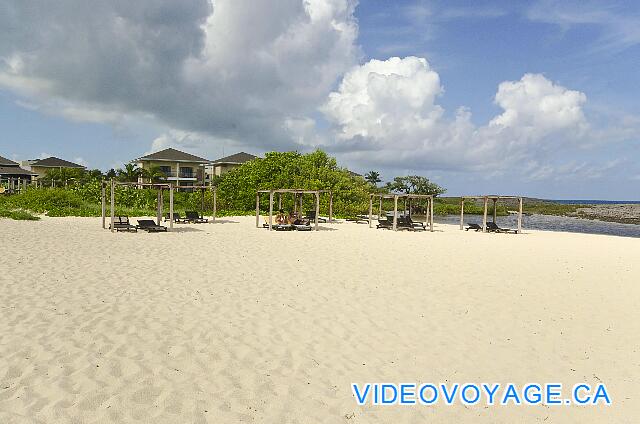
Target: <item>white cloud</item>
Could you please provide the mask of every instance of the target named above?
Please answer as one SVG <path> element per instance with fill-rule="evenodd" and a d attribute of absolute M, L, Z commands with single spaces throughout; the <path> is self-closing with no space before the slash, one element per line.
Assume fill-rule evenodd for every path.
<path fill-rule="evenodd" d="M 571 0 L 559 1 L 541 0 L 533 4 L 527 11 L 527 17 L 533 21 L 555 24 L 565 30 L 578 26 L 596 26 L 600 31 L 600 35 L 593 48 L 600 52 L 618 52 L 630 47 L 640 44 L 640 16 L 635 4 L 631 2 L 631 10 L 624 10 L 613 4 L 582 0 Z"/>
<path fill-rule="evenodd" d="M 75 0 L 60 0 L 53 9 L 45 0 L 9 0 L 0 4 L 0 86 L 14 91 L 42 109 L 78 121 L 105 122 L 120 121 L 119 116 L 151 116 L 161 125 L 178 130 L 207 134 L 216 138 L 241 140 L 246 144 L 271 148 L 291 148 L 296 146 L 286 129 L 286 121 L 308 117 L 326 97 L 345 70 L 358 62 L 360 51 L 356 44 L 358 28 L 354 15 L 356 0 L 254 0 L 247 2 L 232 0 L 217 0 L 212 4 L 208 0 L 160 1 L 142 0 L 134 2 L 86 0 L 80 8 Z"/>
<path fill-rule="evenodd" d="M 333 123 L 336 136 L 331 146 L 335 151 L 351 150 L 344 155 L 352 159 L 387 166 L 427 169 L 493 169 L 512 166 L 514 160 L 530 159 L 580 139 L 589 128 L 582 109 L 586 99 L 585 95 L 553 83 L 540 74 L 527 74 L 517 81 L 505 81 L 499 85 L 495 101 L 504 111 L 485 125 L 477 126 L 473 124 L 470 111 L 463 107 L 458 110 L 453 119 L 447 119 L 443 109 L 436 101 L 443 91 L 438 75 L 423 58 L 409 57 L 401 59 L 396 57 L 383 61 L 374 60 L 353 68 L 345 76 L 337 91 L 333 92 L 322 109 L 329 121 Z"/>

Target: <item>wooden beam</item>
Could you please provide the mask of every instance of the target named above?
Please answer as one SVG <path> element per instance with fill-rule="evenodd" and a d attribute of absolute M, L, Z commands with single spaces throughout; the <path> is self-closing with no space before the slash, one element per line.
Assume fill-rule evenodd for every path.
<path fill-rule="evenodd" d="M 464 198 L 461 198 L 461 203 L 460 222 L 460 230 L 463 230 L 464 228 Z"/>
<path fill-rule="evenodd" d="M 488 201 L 488 197 L 485 196 L 484 199 L 484 207 L 483 220 L 483 224 L 482 229 L 483 227 L 483 232 L 486 232 L 487 228 L 487 217 Z"/>
<path fill-rule="evenodd" d="M 102 223 L 102 228 L 106 230 L 106 183 L 103 179 L 101 185 L 101 203 Z"/>
<path fill-rule="evenodd" d="M 274 193 L 272 190 L 269 194 L 269 231 L 271 231 L 273 226 L 273 197 Z"/>
<path fill-rule="evenodd" d="M 328 222 L 331 223 L 333 220 L 333 194 L 330 190 L 329 203 L 329 218 Z"/>
<path fill-rule="evenodd" d="M 396 195 L 394 195 L 394 206 L 393 225 L 393 231 L 397 231 L 397 212 L 398 200 L 398 196 Z"/>
<path fill-rule="evenodd" d="M 517 230 L 518 234 L 521 234 L 522 230 L 522 226 L 523 208 L 523 199 L 521 196 L 519 199 L 519 204 L 518 223 Z"/>
<path fill-rule="evenodd" d="M 316 196 L 315 207 L 315 230 L 317 231 L 319 230 L 318 221 L 319 223 L 320 203 L 320 193 L 316 191 L 315 198 Z"/>
<path fill-rule="evenodd" d="M 434 230 L 434 225 L 433 210 L 433 206 L 434 200 L 433 196 L 429 199 L 430 209 L 430 232 L 433 232 Z"/>
<path fill-rule="evenodd" d="M 212 222 L 215 222 L 217 213 L 217 188 L 213 188 L 213 211 Z"/>
<path fill-rule="evenodd" d="M 169 209 L 170 229 L 173 230 L 174 222 L 174 189 L 172 184 L 170 184 L 169 189 Z"/>
<path fill-rule="evenodd" d="M 369 228 L 372 228 L 372 221 L 373 203 L 373 195 L 370 195 L 369 208 L 369 218 L 368 222 L 369 224 Z"/>
<path fill-rule="evenodd" d="M 258 228 L 260 227 L 259 223 L 260 215 L 259 217 L 260 209 L 259 211 L 260 203 L 260 192 L 257 192 L 256 197 L 256 228 Z"/>
<path fill-rule="evenodd" d="M 494 224 L 497 223 L 497 200 L 499 199 L 493 199 L 493 222 Z"/>
<path fill-rule="evenodd" d="M 161 225 L 162 223 L 163 202 L 163 191 L 161 187 L 158 191 L 158 196 L 157 217 L 157 225 Z"/>
<path fill-rule="evenodd" d="M 378 219 L 381 219 L 382 213 L 382 205 L 383 201 L 382 197 L 380 197 L 379 202 L 379 206 Z"/>
<path fill-rule="evenodd" d="M 111 182 L 110 195 L 110 212 L 111 224 L 110 226 L 111 232 L 115 232 L 115 182 L 112 178 Z"/>
<path fill-rule="evenodd" d="M 279 211 L 282 210 L 282 193 L 278 193 L 278 209 Z"/>

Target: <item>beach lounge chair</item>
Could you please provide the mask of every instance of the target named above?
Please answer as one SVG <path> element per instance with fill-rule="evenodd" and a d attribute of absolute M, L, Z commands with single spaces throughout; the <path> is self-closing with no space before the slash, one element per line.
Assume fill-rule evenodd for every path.
<path fill-rule="evenodd" d="M 392 229 L 393 225 L 393 221 L 391 219 L 391 221 L 387 219 L 386 220 L 382 219 L 378 219 L 378 223 L 376 226 L 377 229 Z"/>
<path fill-rule="evenodd" d="M 311 231 L 312 229 L 310 220 L 306 219 L 297 219 L 293 224 L 294 229 L 298 231 Z"/>
<path fill-rule="evenodd" d="M 505 228 L 500 228 L 496 223 L 492 222 L 488 222 L 487 225 L 487 231 L 491 232 L 506 233 L 513 233 L 517 234 L 517 230 Z"/>
<path fill-rule="evenodd" d="M 138 223 L 137 228 L 149 232 L 165 232 L 167 231 L 167 227 L 158 225 L 152 220 L 148 219 L 144 219 L 142 220 L 138 220 Z"/>
<path fill-rule="evenodd" d="M 133 232 L 137 232 L 137 230 L 136 226 L 130 224 L 128 216 L 117 216 L 114 221 L 113 228 L 118 232 L 122 231 Z M 110 224 L 109 229 L 111 229 L 111 225 Z"/>
<path fill-rule="evenodd" d="M 405 219 L 407 224 L 411 225 L 414 230 L 426 230 L 426 227 L 424 222 L 416 222 L 412 220 L 410 216 L 406 216 L 406 218 Z"/>
<path fill-rule="evenodd" d="M 185 221 L 186 221 L 194 223 L 207 223 L 208 219 L 201 217 L 199 213 L 194 211 L 186 211 L 185 216 L 186 214 Z"/>
<path fill-rule="evenodd" d="M 302 218 L 315 222 L 316 212 L 314 211 L 307 211 L 305 216 Z M 326 223 L 327 221 L 327 219 L 319 216 L 318 218 L 318 222 Z"/>
<path fill-rule="evenodd" d="M 465 231 L 473 230 L 477 232 L 480 231 L 482 231 L 482 226 L 478 225 L 480 224 L 473 223 L 469 223 L 466 225 L 468 225 L 465 229 Z"/>
<path fill-rule="evenodd" d="M 368 215 L 357 215 L 353 217 L 348 217 L 347 216 L 346 221 L 350 222 L 361 223 L 367 223 L 369 222 L 369 218 Z"/>
<path fill-rule="evenodd" d="M 185 219 L 183 217 L 182 219 L 180 214 L 176 212 L 175 211 L 173 215 L 174 217 L 174 222 L 177 223 L 185 223 L 189 222 Z M 168 212 L 165 216 L 164 221 L 166 222 L 170 220 L 170 215 Z"/>

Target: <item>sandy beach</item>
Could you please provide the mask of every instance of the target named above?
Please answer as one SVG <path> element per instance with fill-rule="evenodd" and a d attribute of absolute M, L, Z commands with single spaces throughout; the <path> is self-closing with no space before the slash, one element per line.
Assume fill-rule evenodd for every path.
<path fill-rule="evenodd" d="M 101 229 L 99 218 L 45 218 L 37 222 L 0 220 L 0 423 L 424 423 L 634 423 L 640 414 L 640 239 L 533 231 L 522 235 L 488 234 L 460 231 L 455 226 L 438 224 L 434 233 L 390 232 L 352 223 L 323 224 L 320 232 L 270 232 L 255 228 L 254 217 L 229 217 L 214 224 L 182 225 L 168 234 L 114 234 Z M 570 387 L 577 383 L 606 383 L 612 406 L 498 406 L 474 405 L 357 406 L 351 388 L 353 382 L 498 382 L 502 383 L 559 382 Z"/>

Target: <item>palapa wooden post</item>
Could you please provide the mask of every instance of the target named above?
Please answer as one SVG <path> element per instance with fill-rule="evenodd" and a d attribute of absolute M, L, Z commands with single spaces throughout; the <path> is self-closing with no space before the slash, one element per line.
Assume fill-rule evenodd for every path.
<path fill-rule="evenodd" d="M 495 224 L 497 220 L 497 198 L 493 199 L 493 223 Z"/>
<path fill-rule="evenodd" d="M 272 229 L 273 223 L 273 197 L 274 193 L 272 189 L 269 193 L 269 231 L 273 230 Z"/>
<path fill-rule="evenodd" d="M 517 230 L 517 231 L 519 235 L 522 231 L 522 226 L 523 206 L 523 198 L 521 197 L 519 197 L 519 208 Z"/>
<path fill-rule="evenodd" d="M 482 230 L 483 228 L 483 232 L 486 232 L 487 230 L 487 214 L 488 204 L 488 200 L 487 196 L 483 196 L 484 204 L 483 223 Z"/>
<path fill-rule="evenodd" d="M 170 206 L 169 204 L 170 209 L 169 211 L 170 229 L 173 230 L 174 222 L 174 189 L 173 184 L 169 183 L 169 200 Z"/>
<path fill-rule="evenodd" d="M 382 215 L 382 208 L 383 200 L 382 196 L 380 196 L 379 203 L 379 208 L 378 219 L 381 219 Z"/>
<path fill-rule="evenodd" d="M 215 187 L 211 190 L 213 190 L 213 211 L 212 222 L 215 222 L 217 213 L 217 187 Z"/>
<path fill-rule="evenodd" d="M 111 232 L 115 232 L 115 183 L 114 179 L 111 179 L 110 192 L 110 218 L 111 224 L 110 226 Z"/>
<path fill-rule="evenodd" d="M 461 200 L 461 204 L 460 221 L 460 230 L 463 230 L 464 228 L 464 199 L 462 196 Z"/>
<path fill-rule="evenodd" d="M 372 228 L 372 221 L 373 203 L 373 196 L 374 195 L 370 194 L 369 209 L 369 218 L 368 220 L 369 228 Z"/>
<path fill-rule="evenodd" d="M 315 231 L 319 230 L 318 222 L 319 222 L 320 202 L 320 194 L 317 190 L 315 193 L 316 200 L 315 198 Z"/>
<path fill-rule="evenodd" d="M 430 210 L 430 232 L 432 232 L 434 231 L 433 212 L 433 203 L 434 199 L 432 195 L 429 200 Z"/>
<path fill-rule="evenodd" d="M 294 214 L 298 213 L 297 212 L 298 200 L 297 198 L 298 194 L 294 192 Z"/>
<path fill-rule="evenodd" d="M 329 201 L 329 218 L 328 222 L 331 223 L 333 220 L 333 194 L 331 190 L 329 193 L 330 194 Z"/>
<path fill-rule="evenodd" d="M 157 219 L 157 225 L 161 225 L 162 223 L 163 202 L 163 190 L 161 185 L 158 190 L 158 198 Z"/>
<path fill-rule="evenodd" d="M 394 195 L 394 206 L 393 225 L 393 231 L 397 231 L 397 212 L 398 200 L 398 196 L 396 195 Z"/>
<path fill-rule="evenodd" d="M 278 209 L 279 211 L 282 210 L 282 193 L 278 193 Z"/>
<path fill-rule="evenodd" d="M 260 198 L 260 194 L 261 193 L 257 192 L 256 197 L 256 228 L 259 228 L 259 214 Z"/>
<path fill-rule="evenodd" d="M 204 218 L 205 206 L 205 191 L 204 187 L 202 188 L 201 189 L 201 210 L 202 218 Z"/>
<path fill-rule="evenodd" d="M 102 181 L 101 188 L 101 202 L 102 222 L 102 228 L 106 230 L 106 183 L 103 179 Z"/>

